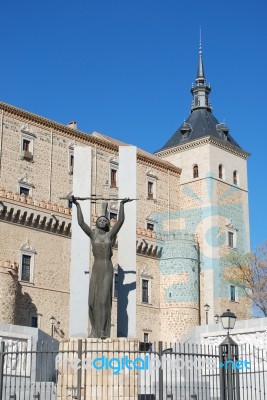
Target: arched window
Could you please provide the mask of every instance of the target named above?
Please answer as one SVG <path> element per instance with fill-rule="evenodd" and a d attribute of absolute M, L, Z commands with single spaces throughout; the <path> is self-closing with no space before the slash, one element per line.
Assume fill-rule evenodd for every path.
<path fill-rule="evenodd" d="M 223 179 L 223 167 L 221 163 L 218 168 L 219 179 Z"/>
<path fill-rule="evenodd" d="M 237 185 L 238 183 L 238 174 L 236 170 L 234 170 L 233 173 L 233 184 Z"/>
<path fill-rule="evenodd" d="M 193 167 L 193 178 L 198 178 L 198 166 L 196 163 Z"/>

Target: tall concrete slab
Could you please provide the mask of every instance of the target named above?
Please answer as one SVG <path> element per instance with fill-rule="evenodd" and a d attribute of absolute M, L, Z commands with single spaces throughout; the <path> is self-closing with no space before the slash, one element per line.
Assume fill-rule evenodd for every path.
<path fill-rule="evenodd" d="M 71 258 L 70 285 L 70 305 L 69 328 L 69 337 L 88 337 L 88 323 L 89 319 L 88 312 L 89 278 L 89 273 L 90 259 L 90 240 L 78 225 L 76 205 L 73 205 L 72 220 Z M 81 197 L 91 197 L 91 177 L 92 151 L 91 147 L 74 147 L 73 195 Z M 86 200 L 80 202 L 85 222 L 90 226 L 91 216 L 91 202 Z"/>
<path fill-rule="evenodd" d="M 125 221 L 118 235 L 118 320 L 118 337 L 136 338 L 136 207 L 136 200 L 125 204 Z M 137 170 L 136 165 L 137 151 L 135 146 L 119 146 L 119 198 L 136 198 L 136 178 Z"/>

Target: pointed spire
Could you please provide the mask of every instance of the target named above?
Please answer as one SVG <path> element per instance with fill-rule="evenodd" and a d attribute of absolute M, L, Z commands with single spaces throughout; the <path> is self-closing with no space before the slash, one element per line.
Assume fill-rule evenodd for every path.
<path fill-rule="evenodd" d="M 203 64 L 202 55 L 202 50 L 201 33 L 201 26 L 200 29 L 200 34 L 199 51 L 199 56 L 198 65 L 197 78 L 198 82 L 200 80 L 205 81 L 205 77 Z"/>
<path fill-rule="evenodd" d="M 201 27 L 200 29 L 200 33 L 199 52 L 198 63 L 197 76 L 195 80 L 196 84 L 192 86 L 191 91 L 193 98 L 192 103 L 191 112 L 197 109 L 203 108 L 209 110 L 207 111 L 211 111 L 211 109 L 208 96 L 211 90 L 210 86 L 207 86 L 205 77 L 204 70 L 202 55 L 202 48 L 201 31 Z"/>

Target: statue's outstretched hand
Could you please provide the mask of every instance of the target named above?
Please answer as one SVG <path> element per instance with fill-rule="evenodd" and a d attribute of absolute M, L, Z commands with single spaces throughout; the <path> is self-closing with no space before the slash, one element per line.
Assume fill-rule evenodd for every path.
<path fill-rule="evenodd" d="M 133 199 L 127 198 L 123 198 L 125 199 L 121 200 L 121 203 L 125 204 L 125 203 L 133 201 Z"/>
<path fill-rule="evenodd" d="M 70 197 L 70 201 L 71 200 L 73 204 L 77 205 L 78 203 L 75 197 L 73 195 Z"/>

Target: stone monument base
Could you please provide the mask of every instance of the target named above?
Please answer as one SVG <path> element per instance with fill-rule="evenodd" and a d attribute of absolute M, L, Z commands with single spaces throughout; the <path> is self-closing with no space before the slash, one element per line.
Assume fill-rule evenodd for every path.
<path fill-rule="evenodd" d="M 138 400 L 138 360 L 134 365 L 134 360 L 138 357 L 139 341 L 135 340 L 121 338 L 109 339 L 104 340 L 87 338 L 79 339 L 74 338 L 65 341 L 60 344 L 59 354 L 56 359 L 57 378 L 57 399 L 66 400 L 78 398 L 85 400 Z"/>

